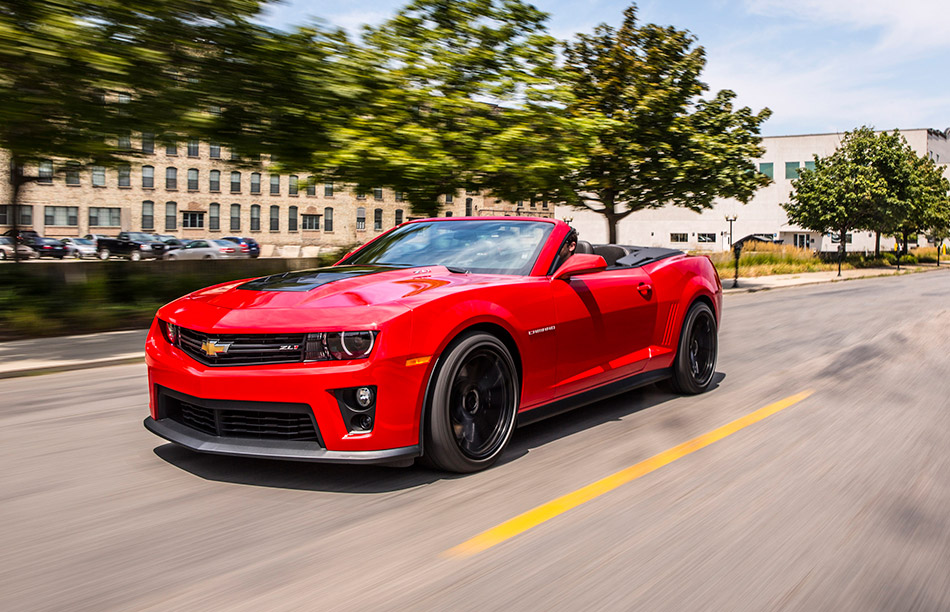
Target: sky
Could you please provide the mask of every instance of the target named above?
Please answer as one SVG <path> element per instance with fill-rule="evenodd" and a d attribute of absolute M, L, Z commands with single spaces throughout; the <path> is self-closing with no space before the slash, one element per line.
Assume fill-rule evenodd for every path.
<path fill-rule="evenodd" d="M 877 129 L 950 128 L 950 0 L 642 0 L 637 3 L 639 20 L 689 30 L 706 50 L 707 65 L 702 77 L 712 92 L 729 88 L 737 93 L 739 103 L 757 111 L 766 106 L 774 113 L 761 129 L 765 136 L 841 132 L 866 124 Z M 279 28 L 288 28 L 317 19 L 357 34 L 363 23 L 380 24 L 407 2 L 392 0 L 284 0 L 267 7 L 264 22 Z M 549 14 L 548 28 L 552 35 L 565 40 L 603 23 L 619 26 L 628 0 L 535 0 L 534 5 Z"/>

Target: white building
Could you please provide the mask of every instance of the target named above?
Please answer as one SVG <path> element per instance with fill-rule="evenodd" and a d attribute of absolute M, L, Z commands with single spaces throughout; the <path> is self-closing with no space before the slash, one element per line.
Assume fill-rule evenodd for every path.
<path fill-rule="evenodd" d="M 796 178 L 799 168 L 813 165 L 814 156 L 824 157 L 829 155 L 843 142 L 843 133 L 763 137 L 764 155 L 755 162 L 758 169 L 773 178 L 773 183 L 757 191 L 751 202 L 744 205 L 733 199 L 718 199 L 711 209 L 699 213 L 673 206 L 635 212 L 621 221 L 618 228 L 618 243 L 623 244 L 669 247 L 685 250 L 726 250 L 730 248 L 730 224 L 726 217 L 735 217 L 732 227 L 732 237 L 737 240 L 751 234 L 766 234 L 790 244 L 822 251 L 838 250 L 837 238 L 805 230 L 790 223 L 781 204 L 789 201 L 792 179 Z M 914 129 L 901 132 L 916 153 L 930 155 L 950 178 L 950 129 L 944 132 L 930 129 Z M 593 243 L 606 243 L 608 234 L 605 218 L 597 213 L 559 205 L 555 212 L 556 218 L 570 218 L 581 239 Z M 874 233 L 854 232 L 847 246 L 848 251 L 874 251 Z M 893 249 L 894 240 L 882 237 L 881 249 Z"/>

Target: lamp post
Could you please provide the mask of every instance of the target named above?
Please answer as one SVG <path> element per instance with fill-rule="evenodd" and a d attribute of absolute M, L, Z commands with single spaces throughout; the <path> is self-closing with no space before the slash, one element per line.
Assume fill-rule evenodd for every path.
<path fill-rule="evenodd" d="M 741 252 L 741 245 L 735 245 L 733 238 L 733 224 L 737 219 L 737 214 L 725 215 L 725 220 L 729 222 L 729 235 L 730 245 L 732 248 L 734 255 L 734 264 L 735 268 L 733 284 L 732 287 L 737 289 L 738 285 L 739 260 Z"/>

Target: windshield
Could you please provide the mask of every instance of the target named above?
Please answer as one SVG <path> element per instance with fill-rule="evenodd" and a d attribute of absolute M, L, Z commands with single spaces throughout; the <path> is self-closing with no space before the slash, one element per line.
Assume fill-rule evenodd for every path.
<path fill-rule="evenodd" d="M 399 228 L 382 237 L 343 263 L 350 265 L 386 265 L 410 267 L 433 265 L 440 265 L 469 272 L 520 275 L 529 274 L 547 238 L 554 226 L 550 223 L 534 221 L 480 220 L 415 222 Z"/>
<path fill-rule="evenodd" d="M 128 239 L 130 240 L 142 242 L 151 242 L 154 240 L 150 234 L 130 232 L 128 235 Z"/>

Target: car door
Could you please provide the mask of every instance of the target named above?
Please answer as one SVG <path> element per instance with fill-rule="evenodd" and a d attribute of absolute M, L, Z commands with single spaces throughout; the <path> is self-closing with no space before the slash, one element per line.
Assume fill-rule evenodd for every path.
<path fill-rule="evenodd" d="M 552 280 L 552 291 L 556 314 L 557 354 L 556 361 L 557 397 L 564 397 L 633 375 L 644 368 L 649 357 L 657 313 L 657 302 L 650 277 L 642 268 L 620 268 L 575 276 L 568 280 Z"/>
<path fill-rule="evenodd" d="M 185 248 L 181 249 L 181 259 L 200 259 L 204 252 L 202 249 L 206 249 L 208 247 L 208 243 L 203 240 L 195 240 L 187 245 Z"/>

